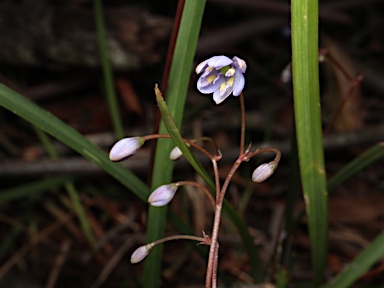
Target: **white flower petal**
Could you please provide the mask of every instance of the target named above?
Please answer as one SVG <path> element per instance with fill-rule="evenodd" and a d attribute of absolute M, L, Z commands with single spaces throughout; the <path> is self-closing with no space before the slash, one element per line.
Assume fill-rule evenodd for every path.
<path fill-rule="evenodd" d="M 229 58 L 225 56 L 221 55 L 222 56 L 216 56 L 212 57 L 206 61 L 209 61 L 207 62 L 208 66 L 213 67 L 218 70 L 225 66 L 231 65 L 233 61 Z"/>
<path fill-rule="evenodd" d="M 233 91 L 233 95 L 235 96 L 239 96 L 244 88 L 245 83 L 245 79 L 244 76 L 240 70 L 241 69 L 236 69 L 235 75 L 234 76 Z"/>
<path fill-rule="evenodd" d="M 245 72 L 247 68 L 247 65 L 245 61 L 236 56 L 232 58 L 233 62 L 233 66 L 240 69 L 242 73 L 246 73 Z"/>
<path fill-rule="evenodd" d="M 206 60 L 197 65 L 195 70 L 196 74 L 200 74 L 201 72 L 207 65 L 208 60 Z"/>
<path fill-rule="evenodd" d="M 216 90 L 213 94 L 213 99 L 217 105 L 223 102 L 232 92 L 232 87 L 226 85 L 226 89 L 220 89 Z"/>
<path fill-rule="evenodd" d="M 206 94 L 210 94 L 214 92 L 219 89 L 221 84 L 225 81 L 224 77 L 221 75 L 218 76 L 211 84 L 207 85 L 204 84 L 205 79 L 204 77 L 200 77 L 197 83 L 197 88 L 201 93 Z"/>

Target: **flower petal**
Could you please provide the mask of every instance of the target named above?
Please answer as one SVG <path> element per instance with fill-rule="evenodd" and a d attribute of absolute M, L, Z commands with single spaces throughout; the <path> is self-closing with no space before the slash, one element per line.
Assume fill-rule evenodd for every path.
<path fill-rule="evenodd" d="M 245 83 L 245 79 L 243 74 L 242 73 L 240 69 L 236 69 L 234 77 L 233 90 L 233 95 L 235 96 L 239 96 L 244 88 Z"/>
<path fill-rule="evenodd" d="M 208 66 L 213 67 L 218 70 L 224 67 L 224 66 L 228 66 L 228 65 L 232 64 L 233 61 L 229 58 L 225 56 L 221 55 L 222 56 L 216 56 L 212 57 L 209 59 L 207 61 Z"/>
<path fill-rule="evenodd" d="M 222 89 L 219 89 L 214 92 L 213 95 L 213 99 L 217 105 L 223 102 L 232 92 L 232 87 L 223 83 L 224 84 L 221 84 L 226 86 Z"/>
<path fill-rule="evenodd" d="M 218 75 L 218 76 L 211 84 L 207 85 L 206 85 L 205 81 L 206 77 L 200 77 L 197 83 L 197 88 L 201 93 L 205 94 L 209 94 L 214 92 L 219 89 L 221 84 L 225 81 L 224 77 L 222 75 Z"/>
<path fill-rule="evenodd" d="M 238 68 L 240 69 L 242 73 L 246 73 L 245 72 L 247 68 L 247 65 L 245 61 L 236 56 L 232 58 L 233 62 L 233 67 Z"/>
<path fill-rule="evenodd" d="M 196 74 L 200 74 L 202 70 L 206 68 L 207 66 L 207 64 L 208 60 L 206 60 L 197 65 L 195 70 Z"/>

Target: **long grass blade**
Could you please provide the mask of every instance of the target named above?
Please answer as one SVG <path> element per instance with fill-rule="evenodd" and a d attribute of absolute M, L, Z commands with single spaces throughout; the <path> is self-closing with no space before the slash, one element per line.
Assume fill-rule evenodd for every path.
<path fill-rule="evenodd" d="M 328 181 L 328 192 L 333 190 L 345 181 L 369 165 L 378 160 L 384 157 L 384 142 L 377 144 L 366 151 L 360 155 L 352 161 L 342 169 Z"/>
<path fill-rule="evenodd" d="M 117 138 L 121 138 L 124 136 L 124 132 L 123 125 L 121 119 L 121 115 L 116 94 L 113 80 L 113 76 L 111 66 L 108 55 L 107 42 L 104 17 L 103 18 L 102 0 L 94 0 L 95 22 L 96 20 L 97 35 L 101 61 L 104 81 L 103 82 L 110 114 L 112 124 Z"/>
<path fill-rule="evenodd" d="M 301 177 L 309 225 L 313 269 L 314 273 L 313 282 L 314 287 L 318 287 L 324 276 L 328 246 L 328 217 L 326 175 L 324 165 L 321 124 L 318 70 L 318 2 L 314 0 L 291 0 L 292 36 L 292 59 L 294 98 L 294 106 Z"/>
<path fill-rule="evenodd" d="M 105 152 L 88 140 L 77 131 L 48 112 L 41 108 L 11 89 L 0 83 L 0 105 L 16 114 L 54 137 L 97 165 L 125 186 L 145 202 L 149 194 L 148 187 L 137 177 L 131 172 L 122 167 L 120 164 L 111 162 Z"/>
<path fill-rule="evenodd" d="M 192 70 L 192 66 L 206 0 L 186 0 L 184 6 L 175 48 L 169 77 L 166 97 L 168 106 L 177 126 L 180 127 L 189 83 L 190 74 Z M 174 145 L 172 140 L 167 139 L 159 139 L 156 148 L 152 182 L 152 190 L 163 184 L 171 182 L 173 168 L 173 164 L 169 159 L 169 154 Z M 154 288 L 159 286 L 160 273 L 161 267 L 162 246 L 158 245 L 153 249 L 144 264 L 144 287 L 149 288 Z M 166 207 L 157 208 L 150 206 L 147 225 L 147 241 L 150 242 L 159 239 L 164 235 L 164 231 L 167 209 Z M 162 134 L 167 133 L 165 125 L 162 122 L 158 131 Z"/>
<path fill-rule="evenodd" d="M 92 230 L 83 206 L 80 200 L 80 198 L 73 182 L 69 180 L 65 182 L 64 186 L 69 196 L 72 203 L 73 208 L 75 211 L 81 227 L 84 234 L 88 240 L 89 244 L 93 247 L 95 247 L 96 240 Z M 38 128 L 35 127 L 35 130 L 44 148 L 51 159 L 59 159 L 59 154 L 52 143 L 47 134 Z"/>
<path fill-rule="evenodd" d="M 374 241 L 369 244 L 340 274 L 331 281 L 328 285 L 322 286 L 324 288 L 345 288 L 349 287 L 362 275 L 367 272 L 370 267 L 378 261 L 384 256 L 384 231 L 378 236 L 376 237 Z"/>
<path fill-rule="evenodd" d="M 37 198 L 43 193 L 49 189 L 56 187 L 62 186 L 66 182 L 72 178 L 69 176 L 58 176 L 54 177 L 51 177 L 47 179 L 35 181 L 30 183 L 11 188 L 0 191 L 0 204 L 20 199 L 27 198 Z"/>

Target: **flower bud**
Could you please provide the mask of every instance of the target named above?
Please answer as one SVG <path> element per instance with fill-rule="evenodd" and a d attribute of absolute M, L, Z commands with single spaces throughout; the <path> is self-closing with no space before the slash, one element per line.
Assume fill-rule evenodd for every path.
<path fill-rule="evenodd" d="M 174 161 L 178 159 L 183 155 L 181 151 L 178 146 L 177 146 L 173 148 L 171 152 L 169 157 L 170 159 L 170 160 Z"/>
<path fill-rule="evenodd" d="M 158 207 L 167 205 L 173 198 L 179 186 L 174 183 L 172 183 L 170 184 L 163 185 L 154 190 L 150 196 L 149 195 L 148 202 L 153 206 L 154 206 Z"/>
<path fill-rule="evenodd" d="M 174 147 L 170 154 L 170 160 L 174 161 L 178 159 L 183 155 L 179 147 L 177 146 L 175 147 Z M 190 144 L 186 143 L 186 146 L 189 147 L 190 147 Z"/>
<path fill-rule="evenodd" d="M 154 244 L 152 243 L 151 243 L 141 246 L 134 251 L 132 255 L 130 260 L 132 264 L 134 264 L 140 262 L 147 257 L 147 256 L 154 246 Z"/>
<path fill-rule="evenodd" d="M 290 62 L 284 69 L 281 73 L 281 80 L 283 83 L 287 83 L 291 81 L 292 79 L 292 66 Z"/>
<path fill-rule="evenodd" d="M 128 138 L 124 138 L 115 143 L 111 150 L 110 149 L 109 157 L 111 161 L 119 161 L 124 159 L 135 154 L 141 147 L 144 143 L 145 139 L 141 137 L 132 137 Z"/>
<path fill-rule="evenodd" d="M 278 164 L 276 161 L 272 161 L 268 163 L 265 163 L 261 165 L 255 169 L 252 175 L 252 181 L 258 183 L 260 183 L 264 181 L 270 177 L 274 172 L 276 169 L 278 165 Z"/>
<path fill-rule="evenodd" d="M 292 76 L 291 71 L 292 70 L 284 69 L 281 74 L 281 80 L 283 83 L 287 83 L 291 81 L 292 80 Z"/>

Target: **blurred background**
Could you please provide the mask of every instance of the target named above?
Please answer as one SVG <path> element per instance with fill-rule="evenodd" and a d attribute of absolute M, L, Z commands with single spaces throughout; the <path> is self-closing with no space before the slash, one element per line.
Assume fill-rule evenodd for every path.
<path fill-rule="evenodd" d="M 31 125 L 5 109 L 0 109 L 0 287 L 140 287 L 142 264 L 132 265 L 129 261 L 131 253 L 145 241 L 147 205 L 94 165 L 54 139 L 53 143 L 60 156 L 52 160 L 41 144 L 41 136 Z M 284 215 L 291 157 L 290 152 L 293 114 L 291 82 L 289 78 L 291 55 L 289 5 L 288 1 L 234 0 L 208 0 L 196 54 L 196 64 L 214 55 L 238 56 L 247 61 L 245 98 L 247 123 L 246 140 L 254 148 L 268 146 L 280 149 L 283 156 L 275 175 L 263 184 L 251 184 L 251 174 L 254 168 L 268 158 L 255 159 L 243 166 L 234 178 L 227 197 L 245 221 L 260 250 L 263 261 L 270 264 L 265 282 L 274 283 L 277 268 L 283 255 L 294 287 L 311 280 L 309 242 L 305 216 L 299 219 L 290 238 L 290 253 L 281 255 L 281 246 L 284 239 Z M 0 81 L 58 117 L 106 151 L 118 140 L 113 132 L 103 86 L 103 82 L 92 1 L 0 0 Z M 328 178 L 368 148 L 384 139 L 384 2 L 379 0 L 329 0 L 320 2 L 320 77 L 325 155 Z M 156 127 L 156 104 L 153 89 L 155 83 L 161 83 L 177 4 L 177 0 L 155 1 L 104 0 L 103 4 L 110 60 L 124 124 L 126 136 L 152 134 Z M 378 161 L 330 193 L 330 244 L 327 271 L 329 277 L 336 274 L 384 228 L 384 161 Z M 240 132 L 240 112 L 238 100 L 231 97 L 217 107 L 209 96 L 199 94 L 196 89 L 197 76 L 191 70 L 191 80 L 181 133 L 185 138 L 213 137 L 224 156 L 219 165 L 223 180 L 237 156 Z M 203 287 L 206 263 L 193 246 L 180 241 L 164 244 L 162 287 Z M 247 258 L 235 228 L 225 218 L 221 234 L 220 272 L 225 282 L 236 287 L 252 283 Z M 193 189 L 184 189 L 169 206 L 181 219 L 190 224 L 198 235 L 211 229 L 213 215 L 208 201 Z M 96 238 L 95 249 L 88 241 L 76 218 L 71 202 L 62 184 L 65 179 L 72 179 Z M 138 153 L 121 164 L 146 181 L 151 178 L 151 144 L 146 144 Z M 361 279 L 358 287 L 377 287 L 384 282 L 382 262 Z M 175 163 L 174 179 L 200 181 L 188 163 L 182 158 Z M 299 214 L 305 206 L 298 188 L 295 215 Z M 166 235 L 178 234 L 175 228 L 169 225 Z M 210 169 L 209 160 L 197 154 L 203 163 Z M 41 188 L 48 180 L 51 184 L 48 188 Z"/>

